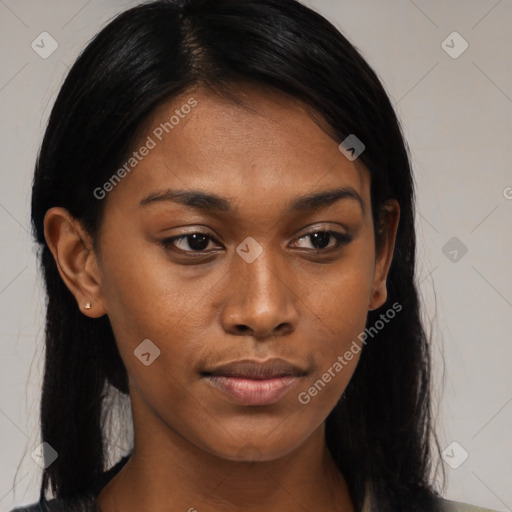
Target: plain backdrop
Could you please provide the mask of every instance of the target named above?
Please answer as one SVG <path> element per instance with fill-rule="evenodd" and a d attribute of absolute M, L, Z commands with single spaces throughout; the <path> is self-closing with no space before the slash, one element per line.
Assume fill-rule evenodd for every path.
<path fill-rule="evenodd" d="M 440 462 L 446 468 L 448 483 L 446 497 L 506 511 L 512 511 L 512 377 L 512 283 L 511 260 L 512 178 L 510 154 L 512 143 L 512 2 L 508 0 L 384 0 L 303 0 L 337 26 L 374 68 L 392 99 L 410 147 L 417 189 L 418 281 L 424 305 L 424 320 L 433 338 L 438 433 L 445 456 Z M 0 222 L 1 244 L 0 287 L 1 340 L 0 379 L 0 512 L 37 500 L 42 471 L 30 455 L 39 443 L 38 419 L 44 331 L 44 296 L 38 274 L 29 223 L 30 188 L 36 154 L 58 89 L 79 51 L 114 15 L 138 2 L 83 0 L 56 1 L 0 0 L 0 92 L 1 116 Z M 46 31 L 59 45 L 49 57 L 43 58 L 31 46 Z"/>

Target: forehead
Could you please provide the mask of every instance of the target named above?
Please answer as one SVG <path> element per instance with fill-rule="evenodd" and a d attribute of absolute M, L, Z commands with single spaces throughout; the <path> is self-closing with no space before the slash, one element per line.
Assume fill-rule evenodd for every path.
<path fill-rule="evenodd" d="M 204 88 L 196 87 L 160 105 L 145 122 L 133 150 L 148 148 L 124 181 L 112 195 L 121 195 L 133 203 L 135 198 L 141 199 L 157 189 L 203 189 L 224 196 L 248 199 L 257 197 L 261 194 L 278 200 L 330 187 L 350 186 L 357 190 L 364 200 L 369 200 L 369 173 L 359 161 L 349 161 L 338 149 L 338 142 L 329 135 L 326 124 L 309 113 L 306 107 L 297 100 L 281 92 L 252 84 L 236 91 L 236 96 L 243 104 L 220 96 Z"/>

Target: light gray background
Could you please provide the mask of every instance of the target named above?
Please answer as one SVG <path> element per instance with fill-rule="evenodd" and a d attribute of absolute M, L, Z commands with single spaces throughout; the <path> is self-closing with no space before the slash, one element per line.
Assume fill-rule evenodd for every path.
<path fill-rule="evenodd" d="M 470 457 L 456 470 L 443 460 L 448 478 L 446 497 L 506 511 L 512 511 L 512 381 L 510 369 L 512 358 L 512 294 L 511 251 L 512 177 L 510 157 L 512 138 L 512 2 L 508 0 L 453 0 L 449 2 L 412 0 L 303 0 L 334 23 L 359 50 L 377 72 L 394 103 L 412 152 L 418 200 L 418 279 L 425 307 L 425 322 L 432 327 L 437 386 L 438 430 L 443 450 L 455 440 L 458 444 L 448 450 L 447 459 L 453 465 L 466 450 Z M 0 0 L 1 73 L 0 78 L 1 127 L 0 214 L 1 249 L 0 284 L 1 323 L 0 398 L 0 511 L 37 500 L 41 471 L 29 455 L 38 444 L 38 406 L 43 348 L 43 314 L 44 300 L 29 231 L 30 188 L 34 162 L 48 116 L 62 80 L 81 48 L 114 14 L 138 2 L 85 0 L 57 1 Z M 43 31 L 49 32 L 60 46 L 48 59 L 42 59 L 30 46 Z M 456 30 L 470 46 L 456 59 L 444 50 L 443 41 Z M 468 248 L 468 253 L 454 263 L 443 252 L 443 247 L 454 236 Z M 459 50 L 461 41 L 448 39 L 447 44 Z"/>

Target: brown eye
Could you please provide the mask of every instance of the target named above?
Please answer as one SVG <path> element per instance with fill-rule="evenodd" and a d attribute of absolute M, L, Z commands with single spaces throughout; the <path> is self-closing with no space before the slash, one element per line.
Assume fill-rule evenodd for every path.
<path fill-rule="evenodd" d="M 352 236 L 345 233 L 329 230 L 316 230 L 302 236 L 298 240 L 302 240 L 309 239 L 313 245 L 312 250 L 319 251 L 321 252 L 327 249 L 327 250 L 336 249 L 351 242 L 352 240 Z M 332 243 L 329 247 L 330 242 L 334 242 L 334 246 Z"/>
<path fill-rule="evenodd" d="M 174 247 L 183 252 L 198 252 L 205 251 L 208 246 L 209 241 L 213 238 L 205 233 L 196 232 L 194 233 L 190 233 L 168 238 L 161 241 L 160 243 L 164 248 L 171 249 Z M 180 243 L 181 247 L 177 247 L 176 243 Z"/>

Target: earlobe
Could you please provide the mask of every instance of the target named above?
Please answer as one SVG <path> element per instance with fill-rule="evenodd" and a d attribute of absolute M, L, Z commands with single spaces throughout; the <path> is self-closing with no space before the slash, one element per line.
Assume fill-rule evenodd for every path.
<path fill-rule="evenodd" d="M 53 207 L 47 211 L 44 221 L 45 237 L 49 248 L 52 253 L 62 279 L 75 298 L 82 313 L 92 318 L 97 318 L 106 314 L 97 262 L 91 239 L 81 225 L 64 207 Z"/>
<path fill-rule="evenodd" d="M 384 205 L 380 223 L 377 229 L 377 236 L 378 244 L 376 248 L 376 260 L 373 287 L 368 310 L 372 311 L 382 306 L 387 301 L 387 278 L 393 258 L 394 250 L 400 215 L 400 208 L 398 203 L 395 199 L 386 201 Z"/>

